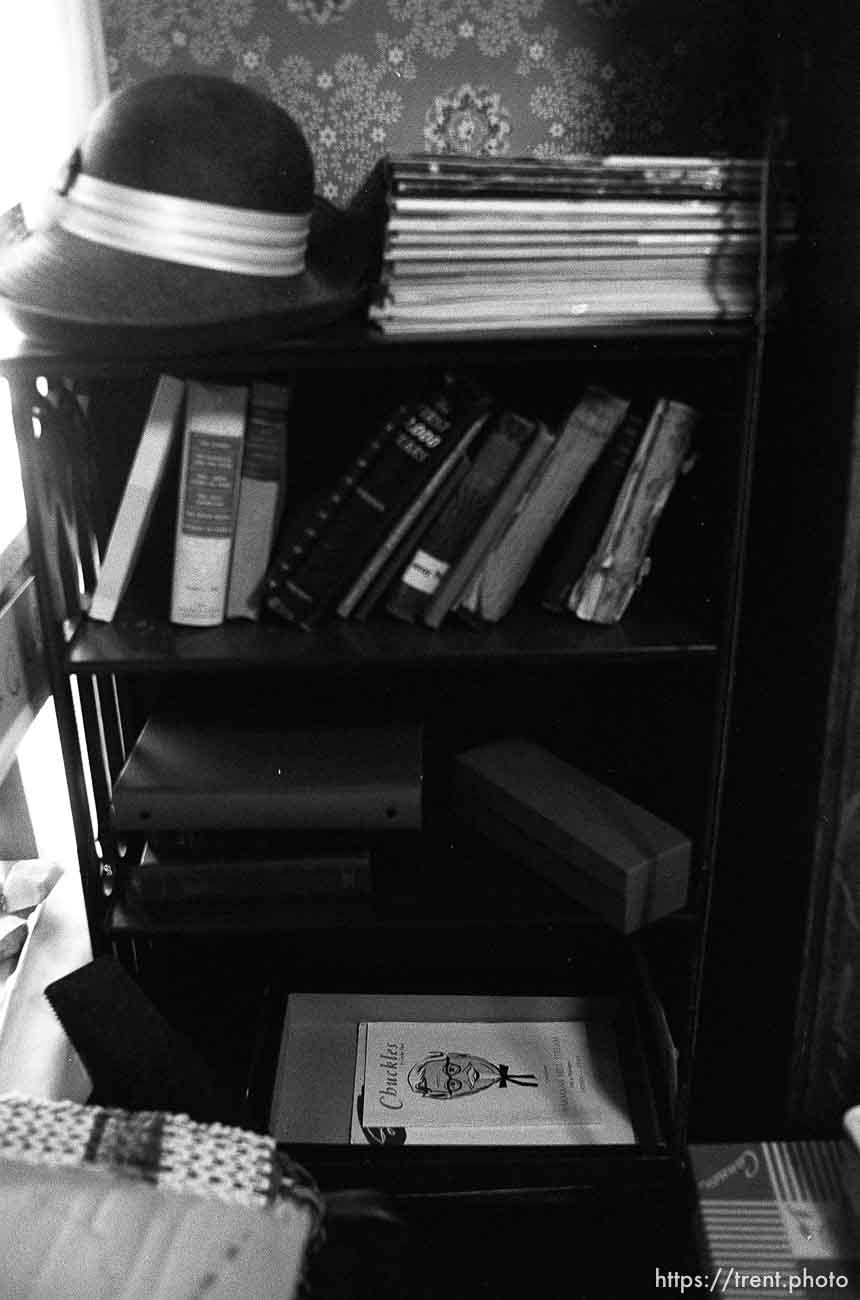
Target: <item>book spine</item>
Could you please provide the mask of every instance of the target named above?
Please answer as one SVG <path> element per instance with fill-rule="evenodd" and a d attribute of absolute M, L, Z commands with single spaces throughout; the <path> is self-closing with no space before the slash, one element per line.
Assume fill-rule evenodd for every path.
<path fill-rule="evenodd" d="M 430 500 L 441 492 L 457 464 L 463 461 L 467 449 L 478 435 L 486 420 L 486 414 L 482 413 L 474 422 L 470 431 L 452 450 L 413 502 L 401 516 L 355 581 L 338 606 L 338 613 L 343 617 L 349 617 L 403 539 L 411 530 L 416 521 L 423 515 Z"/>
<path fill-rule="evenodd" d="M 388 557 L 353 610 L 353 617 L 364 622 L 378 603 L 396 581 L 421 539 L 445 508 L 462 481 L 469 469 L 468 457 L 465 453 L 458 456 L 453 468 L 437 491 L 432 494 L 420 515 Z"/>
<path fill-rule="evenodd" d="M 102 621 L 112 620 L 125 591 L 140 550 L 179 425 L 185 384 L 172 376 L 162 375 L 158 380 L 122 498 L 111 532 L 88 613 L 90 618 Z"/>
<path fill-rule="evenodd" d="M 603 455 L 599 458 L 556 530 L 557 542 L 546 566 L 546 575 L 543 579 L 541 601 L 543 607 L 553 612 L 561 612 L 567 609 L 571 591 L 582 573 L 599 541 L 645 428 L 644 417 L 637 412 L 630 412 Z"/>
<path fill-rule="evenodd" d="M 242 470 L 225 617 L 257 620 L 260 614 L 263 580 L 268 564 L 285 492 L 288 389 L 284 386 L 255 383 L 251 389 L 242 461 Z"/>
<path fill-rule="evenodd" d="M 239 492 L 242 449 L 248 393 L 247 388 L 209 385 L 189 383 L 184 439 L 170 614 L 171 621 L 186 626 L 214 626 L 224 619 L 234 529 Z"/>
<path fill-rule="evenodd" d="M 477 531 L 536 428 L 533 422 L 506 411 L 502 413 L 485 437 L 462 484 L 412 557 L 387 605 L 389 612 L 406 621 L 421 620 L 445 578 Z"/>
<path fill-rule="evenodd" d="M 692 431 L 698 417 L 696 410 L 684 403 L 660 398 L 643 436 L 617 503 L 598 546 L 581 577 L 574 586 L 569 599 L 569 607 L 580 619 L 605 624 L 615 623 L 623 616 L 635 591 L 647 574 L 651 539 L 688 453 Z"/>
<path fill-rule="evenodd" d="M 591 386 L 567 417 L 553 450 L 535 479 L 533 488 L 480 566 L 462 602 L 466 611 L 486 621 L 495 622 L 507 613 L 553 529 L 577 493 L 585 477 L 626 415 L 630 402 L 597 386 Z"/>
<path fill-rule="evenodd" d="M 279 591 L 278 613 L 306 631 L 314 626 L 336 605 L 403 511 L 407 510 L 445 458 L 471 434 L 477 414 L 473 394 L 464 396 L 447 383 L 431 400 L 420 400 L 411 406 L 386 444 L 385 448 L 355 487 L 343 509 L 339 510 L 302 567 L 288 577 Z"/>
<path fill-rule="evenodd" d="M 437 629 L 448 612 L 457 605 L 482 560 L 518 507 L 535 476 L 554 446 L 554 436 L 543 426 L 539 426 L 532 442 L 516 467 L 484 522 L 454 568 L 446 577 L 424 613 L 424 622 L 429 627 Z"/>
<path fill-rule="evenodd" d="M 184 862 L 153 862 L 142 865 L 130 873 L 129 888 L 134 897 L 147 904 L 179 902 L 200 903 L 246 899 L 311 898 L 321 896 L 367 896 L 371 891 L 370 853 L 358 852 L 264 860 L 215 861 L 206 863 Z"/>
<path fill-rule="evenodd" d="M 331 487 L 318 498 L 308 502 L 304 508 L 287 516 L 278 535 L 264 581 L 264 599 L 268 607 L 286 619 L 292 618 L 287 603 L 282 600 L 281 594 L 291 574 L 304 562 L 336 513 L 380 452 L 388 439 L 394 435 L 406 407 L 401 407 L 395 415 L 379 427 L 364 443 L 355 457 L 351 460 Z"/>

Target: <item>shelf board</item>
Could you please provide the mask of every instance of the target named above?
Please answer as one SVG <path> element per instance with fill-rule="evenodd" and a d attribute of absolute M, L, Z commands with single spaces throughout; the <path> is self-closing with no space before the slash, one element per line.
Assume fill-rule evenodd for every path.
<path fill-rule="evenodd" d="M 360 947 L 367 937 L 396 933 L 413 937 L 423 931 L 438 934 L 442 926 L 446 933 L 486 937 L 494 946 L 503 944 L 506 933 L 514 939 L 540 931 L 540 944 L 559 941 L 572 934 L 618 944 L 625 938 L 608 927 L 597 915 L 572 903 L 553 914 L 522 906 L 515 915 L 488 907 L 482 910 L 432 908 L 422 901 L 421 907 L 375 905 L 368 900 L 290 902 L 266 900 L 233 904 L 184 904 L 149 908 L 135 900 L 112 902 L 107 913 L 104 930 L 110 935 L 246 935 L 295 933 L 313 936 L 320 933 L 349 935 L 350 945 Z M 695 911 L 685 909 L 661 919 L 658 925 L 688 932 L 701 921 Z"/>
<path fill-rule="evenodd" d="M 633 324 L 601 325 L 575 324 L 563 329 L 498 331 L 445 335 L 388 336 L 359 319 L 321 329 L 315 334 L 266 345 L 231 346 L 229 338 L 224 339 L 226 351 L 183 351 L 182 336 L 159 340 L 143 332 L 138 346 L 132 346 L 127 335 L 114 345 L 107 339 L 97 347 L 58 350 L 23 339 L 0 354 L 0 372 L 8 376 L 60 375 L 132 377 L 163 368 L 189 376 L 216 373 L 223 377 L 260 373 L 273 375 L 299 369 L 350 365 L 387 367 L 400 364 L 481 364 L 576 355 L 629 356 L 669 347 L 674 354 L 686 351 L 723 353 L 750 339 L 754 329 L 752 321 L 644 321 Z"/>
<path fill-rule="evenodd" d="M 393 931 L 415 933 L 425 930 L 436 932 L 443 923 L 446 931 L 492 932 L 493 942 L 500 941 L 504 931 L 519 932 L 539 928 L 547 934 L 559 930 L 605 931 L 605 926 L 594 914 L 570 909 L 561 914 L 540 916 L 521 910 L 517 916 L 503 916 L 489 908 L 480 914 L 448 909 L 435 911 L 425 906 L 419 910 L 396 906 L 375 905 L 367 900 L 290 902 L 265 900 L 235 904 L 177 905 L 149 908 L 132 900 L 112 903 L 105 926 L 110 934 L 247 934 L 295 932 L 350 932 L 352 944 L 360 942 L 356 936 Z"/>
<path fill-rule="evenodd" d="M 639 1196 L 661 1189 L 677 1175 L 677 1163 L 664 1140 L 655 1139 L 634 1145 L 499 1147 L 414 1146 L 407 1149 L 392 1147 L 326 1146 L 291 1142 L 283 1147 L 292 1158 L 313 1170 L 322 1187 L 329 1191 L 384 1183 L 387 1191 L 402 1201 L 430 1199 L 434 1202 L 470 1203 L 488 1208 L 495 1202 L 509 1206 L 571 1206 L 594 1197 L 596 1189 L 638 1191 Z"/>
<path fill-rule="evenodd" d="M 338 620 L 311 633 L 269 622 L 257 624 L 233 622 L 206 629 L 180 628 L 146 610 L 125 605 L 111 624 L 82 621 L 70 642 L 66 664 L 67 673 L 221 671 L 275 670 L 320 671 L 340 669 L 492 665 L 549 666 L 567 661 L 602 662 L 710 656 L 717 651 L 717 642 L 699 622 L 684 612 L 668 611 L 649 595 L 640 594 L 631 610 L 613 627 L 601 627 L 531 609 L 516 608 L 499 624 L 477 629 L 453 619 L 438 631 L 402 624 L 383 615 L 364 624 Z"/>

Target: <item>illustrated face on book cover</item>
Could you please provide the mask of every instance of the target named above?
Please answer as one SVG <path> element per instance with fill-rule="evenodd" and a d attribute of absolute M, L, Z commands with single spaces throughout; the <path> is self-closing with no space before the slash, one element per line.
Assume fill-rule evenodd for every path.
<path fill-rule="evenodd" d="M 505 1064 L 496 1065 L 481 1058 L 467 1053 L 437 1051 L 430 1054 L 409 1069 L 408 1084 L 412 1091 L 421 1097 L 443 1101 L 469 1096 L 495 1086 L 503 1089 L 511 1085 L 538 1087 L 535 1075 L 512 1075 Z"/>

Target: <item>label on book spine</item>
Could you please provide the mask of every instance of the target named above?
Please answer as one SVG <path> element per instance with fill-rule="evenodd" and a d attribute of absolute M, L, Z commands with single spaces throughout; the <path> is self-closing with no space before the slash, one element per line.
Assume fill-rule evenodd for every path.
<path fill-rule="evenodd" d="M 188 454 L 187 486 L 182 519 L 183 530 L 189 537 L 230 538 L 232 531 L 235 484 L 239 460 L 240 446 L 237 439 L 192 430 Z"/>
<path fill-rule="evenodd" d="M 435 592 L 441 580 L 450 568 L 450 563 L 435 556 L 420 548 L 414 555 L 410 564 L 402 577 L 402 581 L 409 586 L 429 595 Z"/>

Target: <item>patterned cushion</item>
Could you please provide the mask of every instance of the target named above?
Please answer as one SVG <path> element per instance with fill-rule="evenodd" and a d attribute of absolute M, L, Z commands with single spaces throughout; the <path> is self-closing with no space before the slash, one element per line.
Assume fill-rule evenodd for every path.
<path fill-rule="evenodd" d="M 7 1094 L 0 1096 L 0 1251 L 15 1273 L 13 1293 L 69 1300 L 108 1296 L 121 1276 L 124 1297 L 173 1297 L 179 1276 L 214 1296 L 290 1297 L 300 1288 L 309 1253 L 321 1240 L 323 1201 L 309 1174 L 279 1151 L 273 1139 L 235 1127 L 194 1122 L 186 1116 L 159 1112 L 134 1112 Z M 69 1259 L 67 1244 L 73 1237 L 83 1244 Z M 99 1229 L 110 1219 L 110 1233 Z"/>

